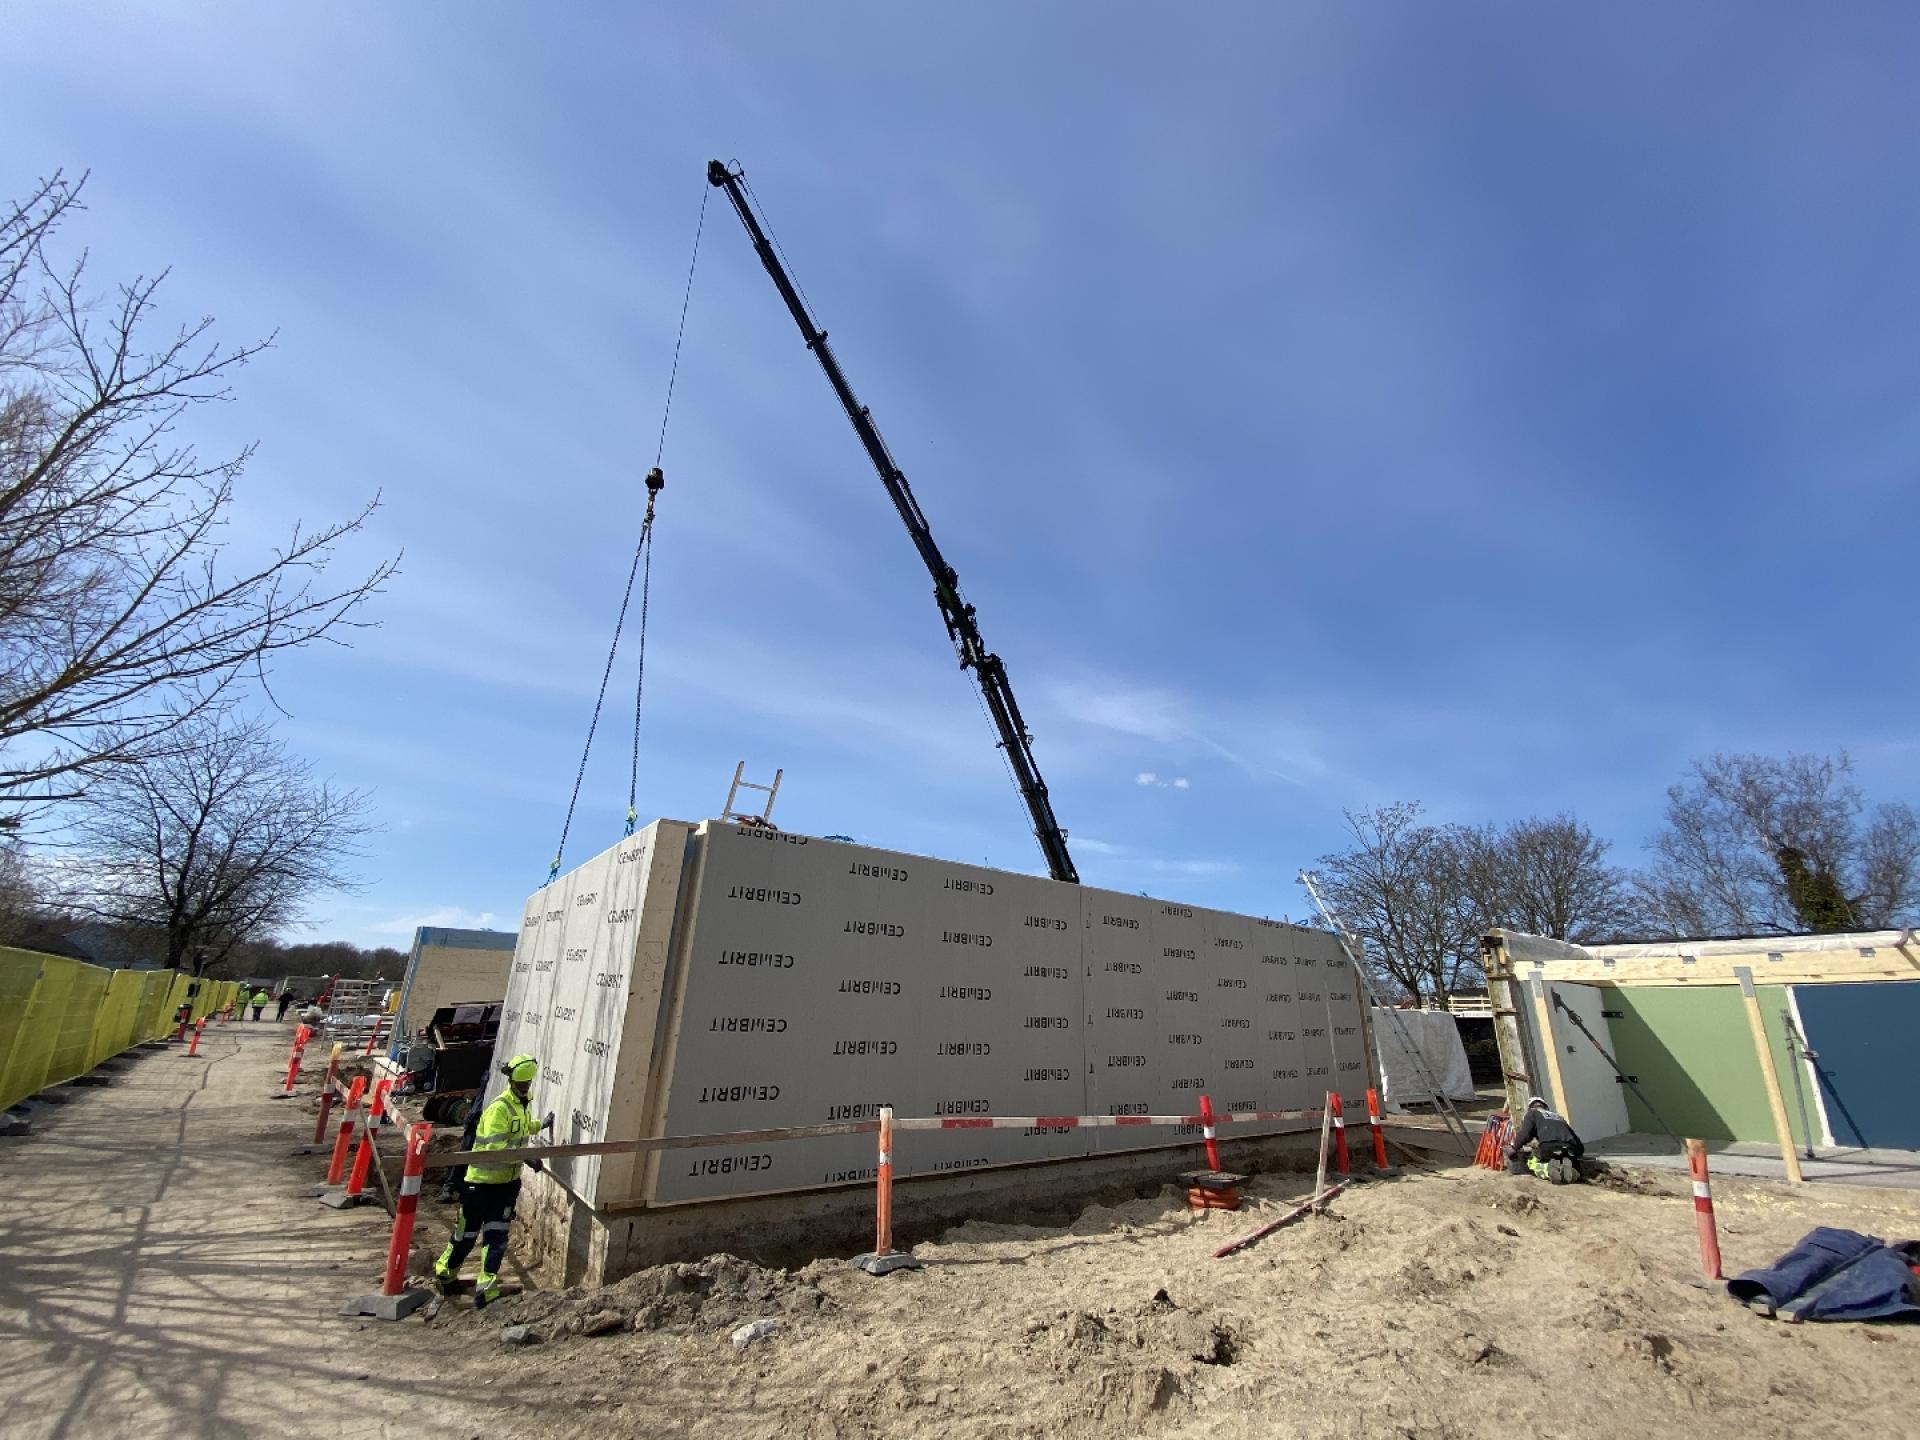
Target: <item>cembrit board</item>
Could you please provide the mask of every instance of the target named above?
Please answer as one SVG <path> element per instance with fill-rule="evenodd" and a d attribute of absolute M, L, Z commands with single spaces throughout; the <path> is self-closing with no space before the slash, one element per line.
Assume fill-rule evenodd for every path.
<path fill-rule="evenodd" d="M 496 1058 L 532 1052 L 543 1064 L 533 1109 L 556 1111 L 555 1139 L 562 1142 L 769 1128 L 873 1117 L 884 1103 L 903 1116 L 1195 1113 L 1204 1092 L 1221 1112 L 1312 1108 L 1334 1087 L 1357 1109 L 1368 1085 L 1357 993 L 1334 937 L 1300 927 L 923 857 L 747 827 L 662 821 L 545 886 L 526 905 Z M 557 1161 L 555 1177 L 589 1205 L 670 1204 L 871 1181 L 875 1140 L 868 1135 Z M 1191 1142 L 1194 1130 L 1045 1129 L 901 1133 L 895 1145 L 896 1174 L 911 1175 Z M 1245 1125 L 1227 1133 L 1261 1133 L 1279 1126 Z"/>
<path fill-rule="evenodd" d="M 662 819 L 543 887 L 528 900 L 511 966 L 488 1099 L 504 1085 L 496 1064 L 524 1052 L 536 1056 L 542 1072 L 532 1097 L 535 1116 L 554 1111 L 553 1142 L 572 1143 L 638 1135 L 682 867 L 691 825 Z M 591 1204 L 603 1191 L 616 1200 L 632 1193 L 635 1156 L 561 1158 L 550 1166 L 556 1179 Z"/>
<path fill-rule="evenodd" d="M 693 877 L 676 946 L 673 1020 L 664 1057 L 660 1133 L 687 1134 L 870 1118 L 886 1103 L 902 1116 L 1194 1113 L 1204 1092 L 1219 1110 L 1306 1109 L 1335 1087 L 1358 1107 L 1367 1083 L 1356 988 L 1333 936 L 1275 922 L 819 839 L 708 823 L 696 834 Z M 872 1177 L 873 1137 L 855 1136 L 667 1153 L 652 1160 L 646 1200 L 659 1204 L 842 1184 Z M 1054 1130 L 901 1133 L 893 1157 L 900 1176 L 1191 1141 L 1190 1131 Z"/>

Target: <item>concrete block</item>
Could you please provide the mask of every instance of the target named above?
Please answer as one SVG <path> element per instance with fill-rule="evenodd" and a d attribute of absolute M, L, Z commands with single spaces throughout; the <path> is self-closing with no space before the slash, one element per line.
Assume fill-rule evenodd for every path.
<path fill-rule="evenodd" d="M 378 1293 L 359 1296 L 347 1303 L 338 1313 L 343 1316 L 368 1316 L 390 1321 L 399 1321 L 427 1303 L 432 1297 L 431 1292 L 418 1289 L 405 1289 L 400 1294 L 392 1296 Z"/>
<path fill-rule="evenodd" d="M 918 1270 L 924 1268 L 923 1263 L 909 1254 L 898 1251 L 883 1255 L 868 1252 L 855 1257 L 849 1262 L 852 1266 L 874 1276 L 884 1276 L 898 1270 Z"/>
<path fill-rule="evenodd" d="M 318 1198 L 323 1205 L 335 1209 L 345 1209 L 369 1203 L 371 1198 L 365 1191 L 359 1196 L 348 1196 L 344 1186 L 331 1187 L 318 1185 L 309 1192 L 312 1197 Z"/>

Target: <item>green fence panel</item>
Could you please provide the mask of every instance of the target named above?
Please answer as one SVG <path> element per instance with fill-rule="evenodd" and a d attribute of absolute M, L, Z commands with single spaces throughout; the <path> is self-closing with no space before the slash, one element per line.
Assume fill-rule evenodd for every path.
<path fill-rule="evenodd" d="M 172 981 L 161 1019 L 161 1037 L 171 1036 L 175 1032 L 178 1023 L 176 1017 L 180 1007 L 188 1002 L 192 981 L 190 977 L 177 972 L 164 972 L 171 975 Z"/>
<path fill-rule="evenodd" d="M 170 971 L 145 971 L 145 980 L 133 1029 L 133 1043 L 139 1044 L 157 1038 L 169 1027 L 164 1024 L 166 1017 L 166 1002 L 175 977 Z"/>
<path fill-rule="evenodd" d="M 33 1006 L 33 999 L 43 972 L 43 957 L 38 953 L 0 947 L 0 1110 L 12 1105 L 34 1092 L 25 1087 L 26 1049 L 30 1034 L 28 1022 Z"/>
<path fill-rule="evenodd" d="M 35 989 L 15 1048 L 14 1063 L 8 1077 L 7 1088 L 21 1096 L 30 1096 L 45 1088 L 68 993 L 78 967 L 76 962 L 56 957 L 43 957 L 41 977 Z"/>
<path fill-rule="evenodd" d="M 58 1032 L 49 1066 L 46 1085 L 59 1084 L 85 1073 L 91 1068 L 91 1052 L 96 1021 L 111 979 L 111 973 L 103 968 L 68 961 L 76 968 L 60 1015 Z"/>
<path fill-rule="evenodd" d="M 94 1031 L 91 1060 L 92 1067 L 130 1048 L 139 1000 L 146 983 L 145 972 L 124 969 L 114 971 L 110 977 L 105 1002 L 101 1007 Z"/>

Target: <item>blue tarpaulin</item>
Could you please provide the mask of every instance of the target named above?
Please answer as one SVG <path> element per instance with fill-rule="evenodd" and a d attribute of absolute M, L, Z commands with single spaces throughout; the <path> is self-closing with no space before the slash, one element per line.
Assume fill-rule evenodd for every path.
<path fill-rule="evenodd" d="M 1879 1319 L 1920 1315 L 1920 1282 L 1902 1249 L 1889 1246 L 1875 1237 L 1837 1228 L 1817 1227 L 1770 1267 L 1747 1271 L 1727 1283 L 1730 1295 L 1744 1303 L 1762 1300 L 1789 1319 L 1838 1321 Z"/>

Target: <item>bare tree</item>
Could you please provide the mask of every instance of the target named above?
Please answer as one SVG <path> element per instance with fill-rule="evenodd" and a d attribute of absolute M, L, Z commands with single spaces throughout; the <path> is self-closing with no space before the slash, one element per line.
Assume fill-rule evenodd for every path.
<path fill-rule="evenodd" d="M 1443 1000 L 1460 989 L 1477 984 L 1477 939 L 1482 921 L 1462 867 L 1463 849 L 1459 827 L 1440 827 L 1421 822 L 1422 808 L 1417 802 L 1397 802 L 1367 811 L 1347 812 L 1345 818 L 1354 843 L 1350 849 L 1321 857 L 1316 868 L 1324 897 L 1344 925 L 1362 942 L 1370 966 L 1395 990 L 1415 999 Z"/>
<path fill-rule="evenodd" d="M 1479 936 L 1496 925 L 1578 942 L 1620 938 L 1640 927 L 1625 875 L 1606 864 L 1607 843 L 1571 815 L 1515 821 L 1505 827 L 1425 824 L 1417 802 L 1401 802 L 1345 816 L 1355 846 L 1318 861 L 1323 892 L 1342 920 L 1364 943 L 1373 968 L 1395 989 L 1412 997 L 1442 1001 L 1459 990 L 1484 984 L 1479 968 Z"/>
<path fill-rule="evenodd" d="M 202 713 L 179 724 L 165 753 L 115 768 L 91 787 L 76 821 L 73 858 L 62 867 L 64 909 L 118 926 L 153 929 L 165 935 L 168 966 L 216 967 L 244 942 L 269 936 L 296 922 L 306 901 L 317 893 L 355 887 L 349 867 L 370 826 L 365 795 L 315 780 L 309 765 L 289 756 L 264 723 Z"/>
<path fill-rule="evenodd" d="M 1669 789 L 1666 824 L 1651 842 L 1658 858 L 1636 884 L 1654 926 L 1670 936 L 1750 935 L 1871 929 L 1912 922 L 1920 908 L 1920 817 L 1904 802 L 1883 803 L 1869 812 L 1844 752 L 1834 756 L 1717 755 L 1695 762 L 1690 780 Z"/>
<path fill-rule="evenodd" d="M 1553 817 L 1517 820 L 1500 829 L 1456 830 L 1454 839 L 1460 850 L 1459 869 L 1481 913 L 1482 929 L 1501 926 L 1575 943 L 1595 943 L 1623 939 L 1644 929 L 1626 873 L 1606 863 L 1610 844 L 1573 816 L 1564 812 Z"/>
<path fill-rule="evenodd" d="M 235 564 L 219 536 L 252 447 L 223 460 L 206 461 L 177 432 L 194 408 L 229 398 L 230 377 L 271 342 L 226 349 L 212 341 L 210 317 L 158 335 L 157 295 L 166 273 L 135 278 L 102 302 L 88 292 L 85 255 L 62 266 L 49 255 L 49 241 L 79 207 L 82 185 L 56 174 L 0 218 L 0 804 L 73 799 L 90 775 L 167 750 L 177 726 L 230 698 L 237 682 L 265 678 L 272 656 L 358 627 L 360 606 L 395 572 L 397 559 L 380 562 L 371 572 L 338 581 L 328 571 L 338 543 L 362 529 L 378 500 L 346 519 L 311 530 L 297 525 L 281 548 Z"/>

